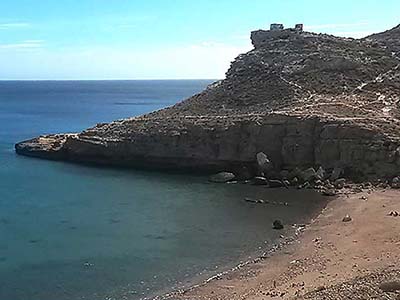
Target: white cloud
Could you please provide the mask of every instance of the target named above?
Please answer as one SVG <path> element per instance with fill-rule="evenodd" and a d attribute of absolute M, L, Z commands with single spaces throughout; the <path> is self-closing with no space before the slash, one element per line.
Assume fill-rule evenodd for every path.
<path fill-rule="evenodd" d="M 3 29 L 11 29 L 26 28 L 32 26 L 29 23 L 17 22 L 13 23 L 0 23 L 0 30 Z"/>
<path fill-rule="evenodd" d="M 15 50 L 20 49 L 24 50 L 29 49 L 38 49 L 43 47 L 44 45 L 44 41 L 42 40 L 26 40 L 24 41 L 18 42 L 16 43 L 0 44 L 0 49 L 13 49 Z"/>

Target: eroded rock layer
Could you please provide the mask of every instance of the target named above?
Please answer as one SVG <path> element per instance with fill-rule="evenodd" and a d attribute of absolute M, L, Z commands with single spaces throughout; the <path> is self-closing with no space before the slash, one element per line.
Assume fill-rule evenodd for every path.
<path fill-rule="evenodd" d="M 20 154 L 44 158 L 138 167 L 208 170 L 231 170 L 252 169 L 255 164 L 255 157 L 258 152 L 264 152 L 270 157 L 276 170 L 292 170 L 297 167 L 320 166 L 327 168 L 342 167 L 349 177 L 389 177 L 400 173 L 399 112 L 400 78 L 399 66 L 400 62 L 395 51 L 383 42 L 400 37 L 399 31 L 395 28 L 392 32 L 385 32 L 383 36 L 375 35 L 362 40 L 347 39 L 332 36 L 287 30 L 277 32 L 257 31 L 252 33 L 253 50 L 238 57 L 227 72 L 226 79 L 210 85 L 205 91 L 171 107 L 138 117 L 96 126 L 78 134 L 47 136 L 37 138 L 17 144 L 16 151 Z"/>

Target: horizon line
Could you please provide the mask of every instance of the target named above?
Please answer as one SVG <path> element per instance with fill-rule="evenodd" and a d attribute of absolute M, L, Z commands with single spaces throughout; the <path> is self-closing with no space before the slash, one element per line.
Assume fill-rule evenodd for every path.
<path fill-rule="evenodd" d="M 185 81 L 196 80 L 223 80 L 223 78 L 189 78 L 177 79 L 173 78 L 171 79 L 167 79 L 163 78 L 165 79 L 0 79 L 0 82 L 21 81 L 31 81 L 29 82 L 39 81 L 43 82 L 48 81 L 46 82 L 53 81 L 60 81 L 58 82 L 65 81 L 116 81 L 182 81 L 187 80 Z"/>

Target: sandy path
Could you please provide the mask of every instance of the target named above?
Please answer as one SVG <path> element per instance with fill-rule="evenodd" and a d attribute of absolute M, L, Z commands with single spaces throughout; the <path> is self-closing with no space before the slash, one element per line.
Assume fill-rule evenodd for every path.
<path fill-rule="evenodd" d="M 269 258 L 245 267 L 222 278 L 179 295 L 173 295 L 169 299 L 227 299 L 231 300 L 240 299 L 258 300 L 279 299 L 400 299 L 400 294 L 383 292 L 379 287 L 379 283 L 390 280 L 400 280 L 400 217 L 387 216 L 392 211 L 400 211 L 400 191 L 392 190 L 378 190 L 369 194 L 365 192 L 348 196 L 342 196 L 330 202 L 320 215 L 306 229 L 295 243 L 285 246 L 283 250 Z M 353 218 L 351 222 L 342 222 L 343 217 L 348 214 Z"/>

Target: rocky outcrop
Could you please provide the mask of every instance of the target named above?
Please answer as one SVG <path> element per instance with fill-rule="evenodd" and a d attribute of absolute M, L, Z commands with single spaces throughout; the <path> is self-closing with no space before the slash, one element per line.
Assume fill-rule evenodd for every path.
<path fill-rule="evenodd" d="M 400 153 L 398 107 L 400 75 L 397 70 L 400 62 L 390 51 L 371 40 L 356 40 L 288 30 L 278 32 L 262 31 L 252 32 L 252 39 L 255 49 L 238 57 L 232 64 L 224 80 L 210 85 L 205 91 L 171 107 L 143 116 L 107 124 L 100 124 L 79 134 L 45 136 L 16 144 L 17 153 L 36 157 L 137 167 L 185 169 L 240 172 L 244 169 L 257 171 L 261 166 L 256 154 L 263 153 L 272 163 L 275 171 L 314 168 L 314 174 L 320 165 L 326 170 L 341 169 L 347 177 L 389 177 L 400 173 Z"/>

